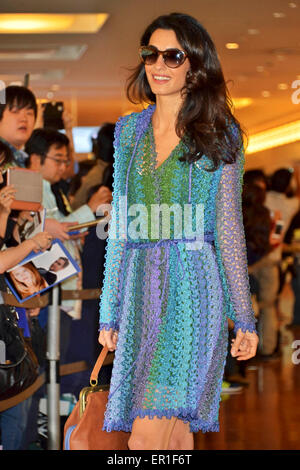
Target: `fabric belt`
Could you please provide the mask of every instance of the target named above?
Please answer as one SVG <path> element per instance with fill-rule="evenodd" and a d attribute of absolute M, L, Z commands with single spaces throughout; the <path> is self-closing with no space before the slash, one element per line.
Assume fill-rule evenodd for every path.
<path fill-rule="evenodd" d="M 125 247 L 128 248 L 139 249 L 152 248 L 154 249 L 160 246 L 165 246 L 166 248 L 163 259 L 157 264 L 160 265 L 166 260 L 169 262 L 169 258 L 170 246 L 174 246 L 177 254 L 176 275 L 179 281 L 183 280 L 185 276 L 185 272 L 182 260 L 180 255 L 180 251 L 178 247 L 178 243 L 191 243 L 197 241 L 197 237 L 190 239 L 185 238 L 179 239 L 161 239 L 156 242 L 135 242 L 127 241 Z M 213 232 L 204 232 L 204 241 L 213 244 L 214 242 L 214 236 Z M 165 289 L 167 277 L 167 272 L 166 272 L 162 294 L 162 299 L 164 296 Z M 180 277 L 179 274 L 178 266 L 180 262 L 182 270 L 182 274 Z"/>
<path fill-rule="evenodd" d="M 151 241 L 145 242 L 138 242 L 126 241 L 124 250 L 123 255 L 122 264 L 120 272 L 120 285 L 118 297 L 118 307 L 120 307 L 120 297 L 124 282 L 125 274 L 124 265 L 126 249 L 130 248 L 137 249 L 156 248 L 162 245 L 166 247 L 163 259 L 157 264 L 160 265 L 166 260 L 168 268 L 169 264 L 169 258 L 170 246 L 174 246 L 176 250 L 177 255 L 176 274 L 178 280 L 181 281 L 185 276 L 185 272 L 182 260 L 180 255 L 180 251 L 178 247 L 178 243 L 184 242 L 185 243 L 191 243 L 198 240 L 195 236 L 193 239 L 189 239 L 185 238 L 181 239 L 160 239 L 156 242 Z M 204 232 L 204 241 L 209 243 L 214 244 L 214 232 Z M 163 299 L 165 290 L 167 278 L 167 270 L 166 270 L 162 294 Z M 178 266 L 179 262 L 181 265 L 182 271 L 182 275 L 183 276 L 179 277 L 179 273 Z"/>

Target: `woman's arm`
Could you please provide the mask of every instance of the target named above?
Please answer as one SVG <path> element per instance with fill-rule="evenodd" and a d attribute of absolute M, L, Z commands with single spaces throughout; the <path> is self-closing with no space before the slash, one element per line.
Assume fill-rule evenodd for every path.
<path fill-rule="evenodd" d="M 106 246 L 104 272 L 104 279 L 102 291 L 100 298 L 100 322 L 99 330 L 119 330 L 118 319 L 118 292 L 121 269 L 121 265 L 125 242 L 112 234 L 112 230 L 109 230 L 109 234 Z M 119 227 L 119 212 L 118 201 L 121 194 L 120 179 L 120 170 L 122 155 L 121 157 L 120 146 L 117 142 L 121 131 L 121 120 L 116 123 L 115 136 L 114 171 L 113 194 L 111 218 L 116 222 L 116 227 Z"/>
<path fill-rule="evenodd" d="M 0 252 L 0 273 L 2 274 L 9 269 L 13 267 L 25 258 L 32 251 L 38 252 L 39 251 L 43 251 L 51 246 L 51 239 L 49 239 L 49 234 L 46 232 L 41 232 L 34 236 L 33 238 L 26 240 L 17 246 L 15 247 L 8 248 Z"/>
<path fill-rule="evenodd" d="M 13 185 L 8 185 L 3 187 L 0 191 L 0 236 L 1 238 L 5 238 L 6 230 L 7 228 L 8 218 L 11 211 L 11 205 L 15 198 L 15 195 L 16 191 Z"/>
<path fill-rule="evenodd" d="M 242 149 L 236 162 L 232 164 L 225 164 L 223 167 L 218 189 L 216 204 L 216 217 L 215 234 L 216 252 L 221 274 L 227 309 L 227 316 L 235 322 L 234 330 L 236 333 L 240 327 L 243 332 L 249 331 L 250 332 L 256 331 L 255 326 L 256 321 L 251 300 L 248 271 L 246 244 L 243 222 L 242 205 L 242 192 L 244 165 L 244 152 Z"/>

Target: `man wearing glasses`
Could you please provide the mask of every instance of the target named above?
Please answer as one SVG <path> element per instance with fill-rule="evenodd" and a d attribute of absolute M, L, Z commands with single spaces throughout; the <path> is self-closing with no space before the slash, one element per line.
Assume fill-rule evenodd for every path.
<path fill-rule="evenodd" d="M 111 192 L 107 187 L 102 187 L 90 198 L 88 202 L 72 212 L 68 215 L 63 214 L 57 205 L 57 201 L 51 186 L 61 180 L 69 163 L 68 152 L 69 140 L 67 136 L 53 129 L 47 128 L 40 128 L 34 130 L 24 149 L 29 156 L 28 161 L 28 167 L 33 170 L 38 171 L 42 174 L 43 180 L 43 205 L 46 210 L 46 230 L 54 236 L 51 226 L 58 222 L 67 227 L 76 223 L 85 223 L 95 219 L 95 214 L 99 205 L 112 202 Z M 63 241 L 66 248 L 72 256 L 81 265 L 77 240 L 83 234 L 71 235 L 67 232 L 63 238 L 59 237 Z M 64 300 L 61 308 L 71 317 L 76 318 L 80 318 L 81 310 L 81 301 Z M 68 279 L 62 283 L 62 289 L 80 290 L 80 276 L 76 276 Z"/>

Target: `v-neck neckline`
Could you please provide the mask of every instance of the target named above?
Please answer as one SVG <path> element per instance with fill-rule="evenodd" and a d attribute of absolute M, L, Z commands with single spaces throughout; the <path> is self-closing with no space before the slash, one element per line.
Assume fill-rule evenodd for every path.
<path fill-rule="evenodd" d="M 151 141 L 153 149 L 153 167 L 155 171 L 156 171 L 160 170 L 163 165 L 168 161 L 170 160 L 173 155 L 180 147 L 182 143 L 182 139 L 180 139 L 180 140 L 176 146 L 172 149 L 170 153 L 162 162 L 159 166 L 155 166 L 157 165 L 157 159 L 158 155 L 156 150 L 156 146 L 152 121 L 152 117 L 150 120 L 150 133 Z"/>

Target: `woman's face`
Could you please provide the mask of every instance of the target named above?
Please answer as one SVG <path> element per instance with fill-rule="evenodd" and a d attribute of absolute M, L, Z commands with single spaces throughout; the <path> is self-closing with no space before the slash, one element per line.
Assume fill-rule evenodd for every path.
<path fill-rule="evenodd" d="M 181 91 L 185 84 L 186 80 L 186 75 L 190 67 L 189 59 L 187 58 L 182 65 L 177 68 L 170 68 L 164 63 L 162 55 L 159 56 L 155 64 L 151 65 L 145 65 L 146 75 L 153 94 L 163 96 L 172 95 L 176 95 L 180 96 Z M 158 50 L 163 51 L 167 49 L 174 48 L 181 50 L 184 50 L 177 39 L 174 31 L 172 30 L 157 29 L 151 36 L 148 45 L 156 46 Z"/>
<path fill-rule="evenodd" d="M 28 287 L 33 286 L 34 281 L 33 277 L 33 273 L 28 269 L 25 267 L 21 266 L 13 270 L 13 272 L 14 278 L 18 281 L 24 284 Z"/>

